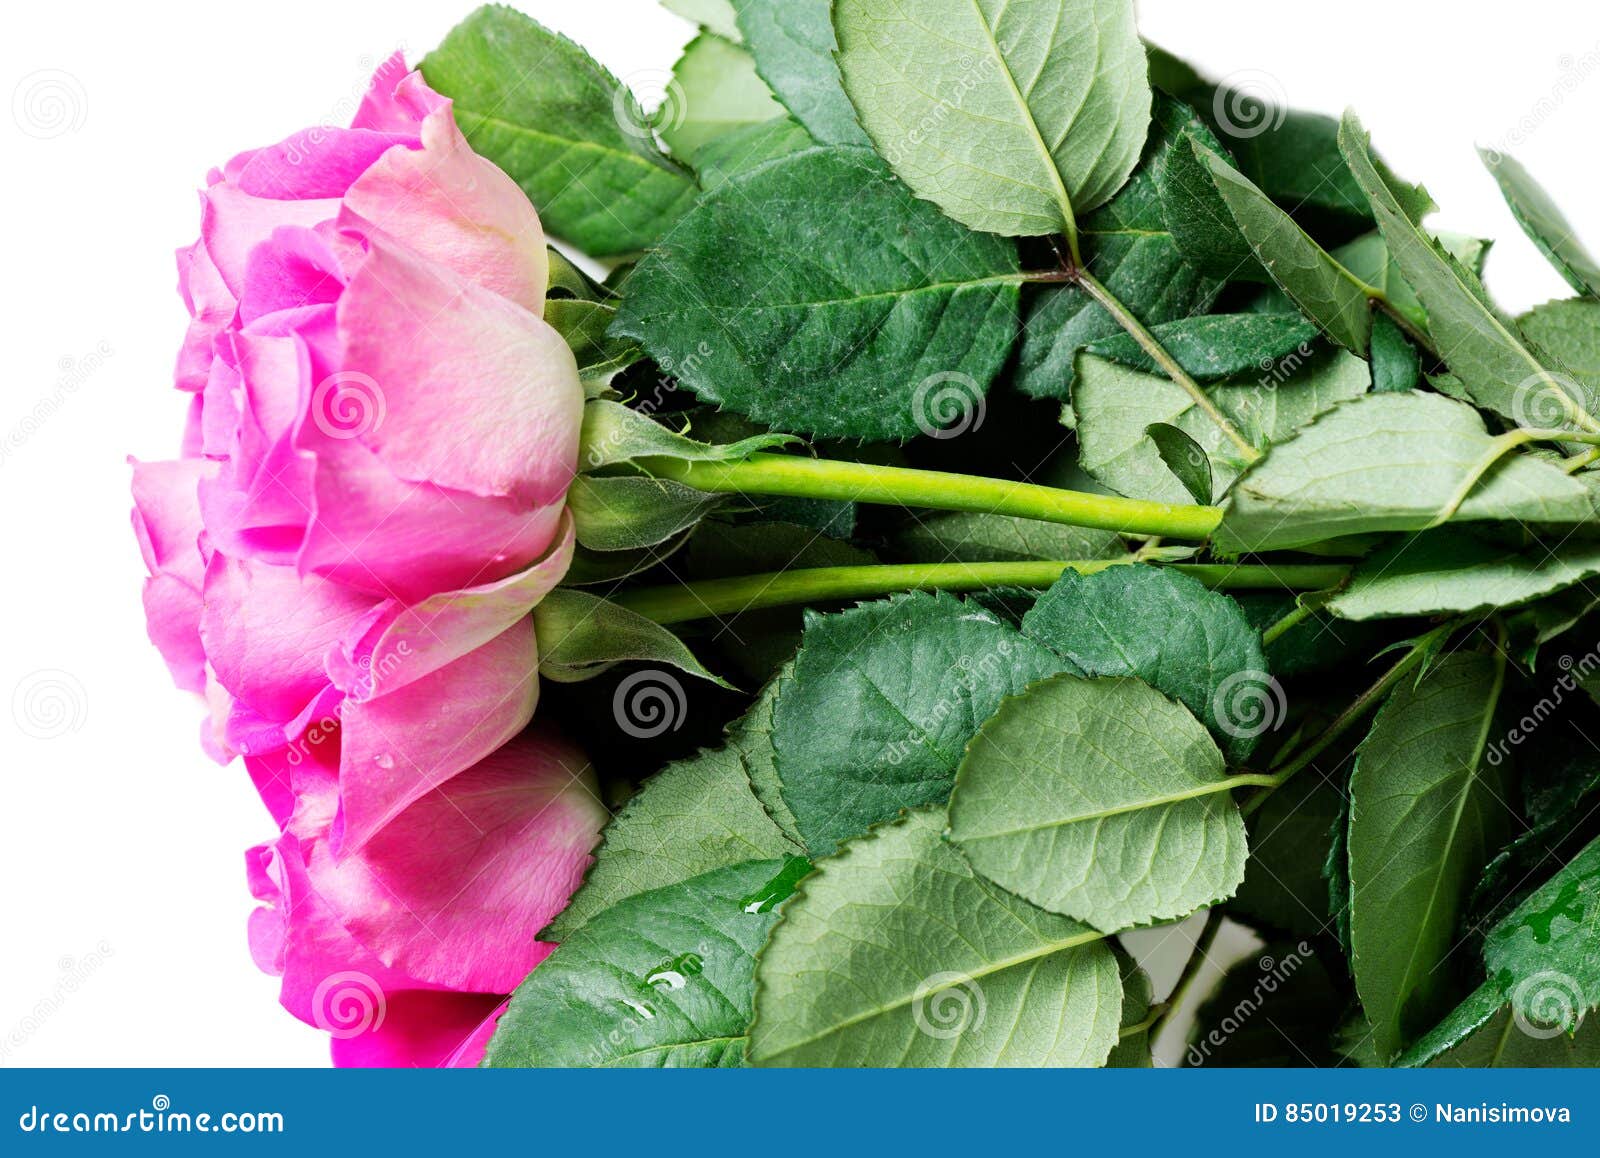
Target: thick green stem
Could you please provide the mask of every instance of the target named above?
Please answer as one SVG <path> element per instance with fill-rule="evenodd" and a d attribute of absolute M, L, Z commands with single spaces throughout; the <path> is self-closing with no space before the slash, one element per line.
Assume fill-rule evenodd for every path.
<path fill-rule="evenodd" d="M 1131 557 L 1117 560 L 881 565 L 801 569 L 635 589 L 612 596 L 613 602 L 663 625 L 781 606 L 873 598 L 910 590 L 980 591 L 998 587 L 1044 588 L 1052 585 L 1068 568 L 1087 575 L 1113 566 L 1136 565 Z M 1190 575 L 1218 590 L 1274 589 L 1318 590 L 1344 579 L 1348 568 L 1336 565 L 1241 566 L 1171 564 L 1170 568 Z"/>
<path fill-rule="evenodd" d="M 1077 283 L 1108 312 L 1166 374 L 1175 383 L 1188 393 L 1195 404 L 1237 448 L 1246 462 L 1254 462 L 1261 454 L 1232 424 L 1195 380 L 1184 370 L 1151 332 L 1127 308 L 1111 291 L 1085 270 L 1078 269 L 1075 275 Z"/>
<path fill-rule="evenodd" d="M 1050 522 L 1196 542 L 1205 540 L 1220 522 L 1221 510 L 1216 507 L 1159 503 L 1071 491 L 1034 484 L 940 472 L 759 452 L 740 462 L 691 462 L 670 458 L 642 458 L 637 464 L 649 473 L 702 491 L 885 503 L 911 507 L 1010 515 Z"/>

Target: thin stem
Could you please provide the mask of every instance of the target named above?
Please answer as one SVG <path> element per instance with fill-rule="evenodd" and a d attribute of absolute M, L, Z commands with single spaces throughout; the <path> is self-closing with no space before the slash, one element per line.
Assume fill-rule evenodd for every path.
<path fill-rule="evenodd" d="M 1316 604 L 1310 601 L 1299 601 L 1294 609 L 1263 631 L 1263 645 L 1268 647 L 1316 612 L 1317 608 Z"/>
<path fill-rule="evenodd" d="M 1473 466 L 1431 524 L 1430 528 L 1441 525 L 1453 517 L 1481 480 L 1501 459 L 1517 448 L 1532 442 L 1549 441 L 1600 444 L 1600 433 L 1519 427 L 1496 436 L 1478 462 Z M 1582 460 L 1597 453 L 1594 449 L 1573 457 Z M 1571 459 L 1562 464 L 1572 473 Z"/>
<path fill-rule="evenodd" d="M 1168 504 L 1071 491 L 1034 484 L 956 474 L 787 455 L 757 453 L 740 462 L 690 462 L 669 458 L 641 458 L 639 466 L 651 474 L 708 492 L 875 502 L 925 508 L 1011 515 L 1050 522 L 1198 542 L 1206 539 L 1222 518 L 1217 507 Z"/>
<path fill-rule="evenodd" d="M 1296 758 L 1269 777 L 1271 782 L 1241 806 L 1241 813 L 1247 817 L 1253 814 L 1270 794 L 1312 763 L 1393 689 L 1401 679 L 1422 661 L 1435 644 L 1452 633 L 1457 625 L 1454 621 L 1439 626 L 1413 643 L 1409 651 L 1374 684 L 1365 691 L 1323 730 L 1321 734 Z"/>
<path fill-rule="evenodd" d="M 1113 560 L 875 565 L 823 568 L 796 568 L 784 571 L 634 589 L 612 596 L 614 602 L 662 625 L 774 607 L 879 597 L 910 590 L 976 591 L 1002 586 L 1042 588 L 1052 585 L 1068 568 L 1085 575 L 1116 566 L 1137 565 L 1129 558 Z M 1346 567 L 1325 565 L 1243 566 L 1172 564 L 1171 569 L 1186 573 L 1219 590 L 1281 588 L 1317 590 L 1348 574 Z M 1239 787 L 1256 781 L 1240 781 Z"/>
<path fill-rule="evenodd" d="M 1215 906 L 1208 910 L 1205 922 L 1180 975 L 1164 1004 L 1164 1010 L 1151 1027 L 1152 1040 L 1160 1028 L 1183 1005 L 1203 969 L 1220 930 L 1223 919 L 1221 909 Z"/>
<path fill-rule="evenodd" d="M 1086 270 L 1080 267 L 1075 270 L 1075 278 L 1078 284 L 1105 309 L 1175 383 L 1188 393 L 1198 408 L 1209 417 L 1236 447 L 1247 462 L 1254 462 L 1261 454 L 1231 423 L 1194 379 L 1188 375 L 1148 329 L 1127 308 L 1116 296 Z"/>

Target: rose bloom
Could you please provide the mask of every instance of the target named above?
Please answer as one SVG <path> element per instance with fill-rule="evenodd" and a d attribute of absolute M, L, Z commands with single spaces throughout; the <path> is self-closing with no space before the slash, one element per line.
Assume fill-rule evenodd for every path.
<path fill-rule="evenodd" d="M 545 952 L 532 938 L 577 885 L 603 817 L 580 755 L 554 738 L 517 739 L 533 717 L 539 688 L 531 608 L 565 576 L 574 544 L 564 496 L 575 473 L 584 396 L 571 350 L 541 318 L 548 275 L 546 242 L 535 210 L 514 182 L 467 146 L 449 105 L 397 56 L 381 65 L 349 128 L 318 127 L 235 157 L 207 178 L 198 241 L 179 253 L 180 288 L 192 318 L 177 364 L 177 386 L 192 395 L 180 459 L 134 464 L 134 525 L 149 572 L 144 597 L 150 634 L 180 687 L 204 693 L 212 709 L 201 739 L 219 760 L 241 754 L 282 835 L 252 854 L 252 888 L 272 906 L 251 927 L 257 961 L 284 975 L 284 1005 L 334 1033 L 341 1061 L 443 1061 L 469 1034 Z M 345 1037 L 310 998 L 335 973 L 358 973 L 390 996 L 387 1024 Z M 475 826 L 445 841 L 440 832 L 466 818 Z M 455 901 L 430 889 L 466 889 Z"/>

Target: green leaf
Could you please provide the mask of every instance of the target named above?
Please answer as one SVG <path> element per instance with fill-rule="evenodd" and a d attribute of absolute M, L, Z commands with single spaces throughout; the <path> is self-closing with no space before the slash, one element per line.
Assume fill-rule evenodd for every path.
<path fill-rule="evenodd" d="M 1003 239 L 970 233 L 915 198 L 866 150 L 838 147 L 797 153 L 734 176 L 711 191 L 635 269 L 613 332 L 637 339 L 658 362 L 669 359 L 679 380 L 701 398 L 783 430 L 854 438 L 907 439 L 927 429 L 927 383 L 958 385 L 976 403 L 1004 362 L 1016 335 L 1019 272 L 1015 247 Z"/>
<path fill-rule="evenodd" d="M 752 899 L 775 882 L 793 881 L 789 862 L 769 859 L 725 867 L 658 889 L 622 899 L 575 930 L 517 989 L 489 1044 L 483 1064 L 489 1068 L 549 1066 L 600 1068 L 726 1067 L 743 1065 L 746 1027 L 752 1012 L 754 957 L 776 920 L 775 903 L 756 906 Z"/>
<path fill-rule="evenodd" d="M 761 123 L 737 129 L 706 143 L 695 155 L 696 169 L 702 188 L 709 191 L 732 177 L 766 163 L 801 151 L 820 147 L 805 129 L 789 117 L 778 117 Z"/>
<path fill-rule="evenodd" d="M 455 119 L 473 148 L 507 172 L 525 190 L 548 230 L 595 257 L 640 250 L 657 239 L 697 195 L 694 182 L 656 149 L 649 121 L 627 89 L 577 45 L 511 9 L 487 4 L 458 24 L 420 66 L 429 86 L 453 100 Z"/>
<path fill-rule="evenodd" d="M 1196 155 L 1207 165 L 1223 201 L 1261 265 L 1286 294 L 1334 340 L 1356 355 L 1366 355 L 1370 341 L 1371 311 L 1368 288 L 1343 267 L 1258 188 L 1222 157 L 1195 144 Z"/>
<path fill-rule="evenodd" d="M 816 140 L 831 144 L 869 145 L 869 139 L 857 123 L 854 109 L 846 95 L 834 55 L 837 47 L 831 16 L 831 0 L 736 0 L 739 26 L 759 72 L 775 94 Z"/>
<path fill-rule="evenodd" d="M 1422 364 L 1420 354 L 1394 320 L 1385 312 L 1374 315 L 1371 339 L 1370 360 L 1372 368 L 1374 393 L 1404 393 L 1415 389 L 1420 385 Z"/>
<path fill-rule="evenodd" d="M 1168 227 L 1165 180 L 1188 133 L 1209 134 L 1186 106 L 1159 95 L 1154 104 L 1152 129 L 1139 169 L 1112 201 L 1080 222 L 1080 247 L 1087 268 L 1146 325 L 1156 326 L 1206 313 L 1223 285 L 1218 278 L 1202 273 L 1186 260 Z M 1075 356 L 1086 344 L 1121 333 L 1120 324 L 1078 286 L 1032 287 L 1026 299 L 1024 332 L 1019 357 L 1017 384 L 1028 397 L 1068 399 L 1073 384 Z"/>
<path fill-rule="evenodd" d="M 1077 217 L 1107 202 L 1131 175 L 1141 153 L 1149 126 L 1151 97 L 1144 49 L 1138 37 L 1131 0 L 1059 0 L 1052 4 L 1007 5 L 1003 0 L 926 0 L 913 12 L 896 0 L 835 0 L 833 14 L 844 86 L 869 137 L 913 191 L 972 229 L 1011 235 L 1072 234 Z"/>
<path fill-rule="evenodd" d="M 1508 917 L 1488 933 L 1482 954 L 1490 975 L 1500 981 L 1523 1017 L 1546 1028 L 1558 1023 L 1569 1033 L 1584 1012 L 1600 1007 L 1600 840 L 1593 841 L 1525 901 Z"/>
<path fill-rule="evenodd" d="M 571 588 L 561 588 L 547 594 L 534 609 L 540 676 L 560 682 L 579 682 L 596 677 L 619 662 L 640 660 L 666 664 L 729 689 L 728 683 L 705 669 L 686 645 L 668 629 L 605 599 Z"/>
<path fill-rule="evenodd" d="M 1206 275 L 1226 281 L 1264 281 L 1268 279 L 1248 241 L 1238 227 L 1211 174 L 1207 156 L 1225 154 L 1224 147 L 1205 125 L 1198 123 L 1184 130 L 1167 154 L 1160 187 L 1165 222 L 1184 259 Z"/>
<path fill-rule="evenodd" d="M 1164 376 L 1142 373 L 1086 355 L 1079 358 L 1079 380 L 1075 395 L 1083 467 L 1102 483 L 1128 496 L 1178 504 L 1193 500 L 1168 467 L 1147 431 L 1153 423 L 1172 424 L 1192 438 L 1210 457 L 1214 493 L 1225 493 L 1241 470 L 1235 448 L 1209 416 L 1198 410 L 1189 394 Z M 1303 355 L 1296 351 L 1266 371 L 1208 386 L 1208 396 L 1249 442 L 1263 450 L 1280 443 L 1330 408 L 1365 394 L 1370 383 L 1368 366 L 1361 359 L 1319 344 Z"/>
<path fill-rule="evenodd" d="M 1519 329 L 1550 364 L 1586 382 L 1600 382 L 1600 303 L 1584 299 L 1568 299 L 1549 302 L 1536 307 L 1517 320 Z"/>
<path fill-rule="evenodd" d="M 1062 669 L 1064 663 L 1042 645 L 1024 637 L 989 613 L 948 595 L 916 593 L 868 604 L 834 615 L 808 614 L 804 643 L 797 657 L 793 682 L 785 685 L 774 712 L 774 742 L 783 794 L 807 846 L 815 855 L 826 855 L 838 843 L 896 815 L 901 809 L 945 801 L 966 743 L 1006 696 Z"/>
<path fill-rule="evenodd" d="M 1485 750 L 1503 687 L 1504 664 L 1482 654 L 1461 652 L 1443 659 L 1418 682 L 1404 682 L 1380 711 L 1358 754 L 1352 778 L 1348 842 L 1351 892 L 1351 940 L 1356 983 L 1380 1058 L 1391 1058 L 1433 1025 L 1455 1000 L 1451 954 L 1456 945 L 1458 920 L 1483 865 L 1511 832 L 1504 772 L 1485 761 Z"/>
<path fill-rule="evenodd" d="M 1089 680 L 1063 673 L 1004 703 L 973 740 L 958 773 L 950 807 L 951 837 L 979 873 L 1036 905 L 1080 919 L 1108 933 L 1191 912 L 1232 895 L 1243 877 L 1246 854 L 1244 825 L 1228 791 L 1233 787 L 1215 743 L 1190 713 L 1138 679 Z"/>
<path fill-rule="evenodd" d="M 780 667 L 734 730 L 752 791 L 788 841 L 803 847 L 803 842 L 796 820 L 783 799 L 781 779 L 778 774 L 773 736 L 773 715 L 778 700 L 793 677 L 793 660 Z"/>
<path fill-rule="evenodd" d="M 1154 1063 L 1149 1022 L 1154 1002 L 1152 983 L 1148 973 L 1125 951 L 1113 941 L 1112 948 L 1118 960 L 1123 990 L 1123 1006 L 1119 1039 L 1104 1063 L 1106 1068 L 1152 1068 Z"/>
<path fill-rule="evenodd" d="M 1421 333 L 1428 333 L 1428 320 L 1426 310 L 1402 275 L 1380 232 L 1373 230 L 1332 251 L 1332 256 L 1358 279 L 1382 295 L 1382 300 Z M 1442 249 L 1476 277 L 1481 278 L 1491 242 L 1445 231 L 1434 232 L 1428 231 Z"/>
<path fill-rule="evenodd" d="M 1301 349 L 1306 358 L 1319 331 L 1313 324 L 1293 315 L 1248 313 L 1190 317 L 1152 326 L 1150 331 L 1190 377 L 1203 382 L 1223 380 L 1250 372 L 1270 374 L 1280 360 Z M 1094 341 L 1085 348 L 1092 354 L 1148 374 L 1162 373 L 1156 363 L 1130 335 L 1121 333 Z"/>
<path fill-rule="evenodd" d="M 595 399 L 585 404 L 580 444 L 583 469 L 592 471 L 619 464 L 654 458 L 668 458 L 691 462 L 723 462 L 740 461 L 759 451 L 782 447 L 799 441 L 791 436 L 776 434 L 755 435 L 726 445 L 702 442 L 673 431 L 643 412 L 609 400 Z"/>
<path fill-rule="evenodd" d="M 697 24 L 715 34 L 736 43 L 742 38 L 736 23 L 736 13 L 732 0 L 661 0 L 664 7 L 691 22 Z"/>
<path fill-rule="evenodd" d="M 1592 298 L 1600 298 L 1600 265 L 1578 239 L 1575 229 L 1550 196 L 1518 161 L 1508 155 L 1480 148 L 1480 156 L 1496 179 L 1517 221 L 1527 235 L 1573 289 Z"/>
<path fill-rule="evenodd" d="M 1311 230 L 1345 230 L 1371 222 L 1371 211 L 1362 190 L 1344 165 L 1338 146 L 1338 121 L 1320 114 L 1272 106 L 1241 89 L 1220 87 L 1184 94 L 1210 119 L 1242 174 Z"/>
<path fill-rule="evenodd" d="M 573 515 L 577 540 L 581 546 L 597 551 L 626 551 L 660 544 L 691 527 L 722 504 L 722 497 L 701 492 L 669 480 L 630 476 L 600 477 L 578 475 L 567 494 L 568 509 Z"/>
<path fill-rule="evenodd" d="M 1574 429 L 1600 430 L 1600 423 L 1592 415 L 1596 402 L 1582 385 L 1548 370 L 1515 331 L 1515 325 L 1496 311 L 1478 279 L 1423 231 L 1405 209 L 1391 180 L 1374 166 L 1364 130 L 1353 114 L 1346 114 L 1339 139 L 1347 161 L 1370 198 L 1384 238 L 1398 266 L 1427 310 L 1430 331 L 1446 363 L 1476 402 L 1520 424 L 1531 415 L 1539 415 L 1539 425 L 1554 426 L 1570 423 Z"/>
<path fill-rule="evenodd" d="M 1184 705 L 1206 724 L 1235 764 L 1249 756 L 1259 736 L 1283 722 L 1282 694 L 1268 673 L 1259 635 L 1232 599 L 1181 573 L 1148 566 L 1121 566 L 1084 576 L 1068 570 L 1036 603 L 1023 622 L 1023 632 L 1069 660 L 1076 669 L 1089 676 L 1135 676 Z"/>
<path fill-rule="evenodd" d="M 1342 618 L 1358 620 L 1401 616 L 1483 612 L 1517 606 L 1566 588 L 1600 573 L 1600 544 L 1571 539 L 1550 550 L 1540 545 L 1507 547 L 1450 527 L 1400 541 L 1358 565 L 1347 587 L 1326 604 L 1327 609 Z"/>
<path fill-rule="evenodd" d="M 690 43 L 673 69 L 676 90 L 668 95 L 669 120 L 659 128 L 659 134 L 676 156 L 692 161 L 707 143 L 729 132 L 781 116 L 784 111 L 758 75 L 750 53 L 720 36 L 705 33 Z"/>
<path fill-rule="evenodd" d="M 941 809 L 913 813 L 848 844 L 802 883 L 758 959 L 755 1017 L 750 1029 L 750 1059 L 762 1066 L 1099 1066 L 1117 1043 L 1124 1001 L 1118 959 L 1101 934 L 1065 917 L 1044 913 L 982 880 L 940 836 L 946 819 Z"/>
<path fill-rule="evenodd" d="M 1498 447 L 1471 406 L 1440 396 L 1414 392 L 1405 394 L 1375 394 L 1335 407 L 1288 441 L 1278 444 L 1238 480 L 1213 542 L 1228 554 L 1284 548 L 1365 532 L 1419 530 L 1433 524 Z M 1594 518 L 1594 507 L 1584 485 L 1546 462 L 1513 452 L 1480 479 L 1454 513 L 1452 521 L 1501 520 L 1558 525 L 1583 523 Z"/>
<path fill-rule="evenodd" d="M 1517 1021 L 1517 1012 L 1497 982 L 1486 982 L 1395 1063 L 1401 1066 L 1488 1068 L 1563 1068 L 1600 1066 L 1600 1018 L 1587 1018 L 1576 1032 L 1534 1036 L 1522 1030 Z"/>
<path fill-rule="evenodd" d="M 802 849 L 784 835 L 753 793 L 747 773 L 747 749 L 770 741 L 748 717 L 732 726 L 725 745 L 670 764 L 648 780 L 607 825 L 593 867 L 568 906 L 540 936 L 563 943 L 586 922 L 629 897 L 674 885 L 710 871 L 754 860 L 769 861 L 799 854 Z"/>
<path fill-rule="evenodd" d="M 1127 553 L 1120 536 L 1113 532 L 1068 526 L 1012 516 L 974 512 L 951 512 L 917 517 L 893 538 L 891 550 L 896 561 L 931 563 L 1115 559 Z"/>
<path fill-rule="evenodd" d="M 1145 434 L 1155 446 L 1163 462 L 1194 499 L 1196 503 L 1204 505 L 1212 503 L 1215 493 L 1210 461 L 1204 450 L 1193 438 L 1177 427 L 1164 423 L 1154 423 L 1146 428 Z"/>

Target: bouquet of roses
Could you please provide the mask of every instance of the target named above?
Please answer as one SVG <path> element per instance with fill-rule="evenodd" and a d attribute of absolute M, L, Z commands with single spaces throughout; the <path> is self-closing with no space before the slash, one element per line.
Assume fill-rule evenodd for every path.
<path fill-rule="evenodd" d="M 177 682 L 209 705 L 201 743 L 222 763 L 240 758 L 278 831 L 247 854 L 251 950 L 292 1014 L 329 1032 L 339 1065 L 1144 1065 L 1227 919 L 1266 941 L 1198 1012 L 1188 1064 L 1594 1064 L 1600 975 L 1600 760 L 1585 728 L 1600 725 L 1600 270 L 1547 196 L 1508 155 L 1484 154 L 1521 223 L 1578 294 L 1510 318 L 1479 280 L 1488 242 L 1429 230 L 1432 201 L 1375 155 L 1359 122 L 1286 111 L 1140 41 L 1130 0 L 674 0 L 702 28 L 668 78 L 634 78 L 662 99 L 652 112 L 578 46 L 505 7 L 480 8 L 412 71 L 397 55 L 379 67 L 349 127 L 315 127 L 236 156 L 206 179 L 198 240 L 178 255 L 191 322 L 176 365 L 188 415 L 179 459 L 133 464 L 148 629 Z M 1187 969 L 1159 1002 L 1127 935 L 1206 911 Z"/>

